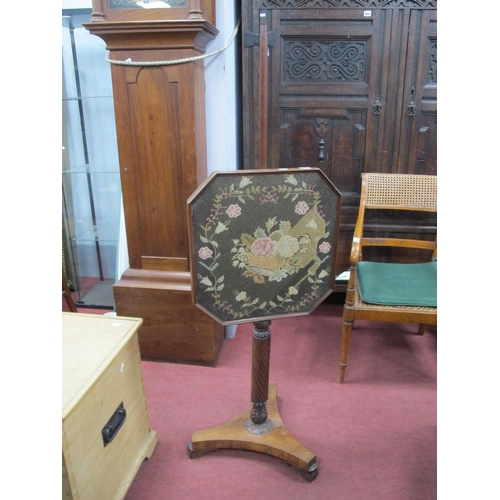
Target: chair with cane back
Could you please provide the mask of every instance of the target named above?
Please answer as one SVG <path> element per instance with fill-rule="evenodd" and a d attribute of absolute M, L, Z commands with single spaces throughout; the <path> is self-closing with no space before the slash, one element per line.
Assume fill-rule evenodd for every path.
<path fill-rule="evenodd" d="M 367 228 L 367 212 L 377 210 L 379 214 L 383 211 L 411 211 L 437 213 L 437 176 L 428 175 L 363 173 L 359 212 L 355 228 L 351 250 L 350 263 L 350 274 L 343 314 L 343 326 L 340 369 L 340 383 L 344 380 L 351 334 L 356 319 L 376 321 L 414 323 L 419 325 L 418 333 L 423 335 L 426 325 L 437 324 L 437 235 L 433 242 L 413 238 L 387 237 L 387 232 L 379 238 L 374 232 L 373 224 Z M 395 262 L 379 262 L 363 260 L 363 251 L 368 247 L 387 247 L 417 250 L 426 255 L 428 261 L 407 263 Z"/>

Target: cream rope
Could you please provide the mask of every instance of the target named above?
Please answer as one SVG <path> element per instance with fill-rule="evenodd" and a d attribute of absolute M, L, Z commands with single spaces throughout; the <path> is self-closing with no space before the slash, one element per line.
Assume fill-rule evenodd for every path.
<path fill-rule="evenodd" d="M 198 56 L 188 58 L 165 61 L 150 61 L 144 62 L 132 61 L 131 57 L 123 61 L 119 61 L 110 59 L 109 56 L 106 59 L 107 62 L 112 64 L 130 66 L 161 66 L 168 65 L 181 64 L 198 60 L 213 56 L 225 50 L 230 46 L 236 35 L 240 26 L 241 18 L 237 24 L 230 38 L 226 44 L 222 47 L 212 52 Z"/>

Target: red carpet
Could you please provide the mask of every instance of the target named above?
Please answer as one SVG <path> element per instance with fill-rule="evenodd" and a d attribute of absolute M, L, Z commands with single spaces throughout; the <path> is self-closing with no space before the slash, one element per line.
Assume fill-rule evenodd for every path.
<path fill-rule="evenodd" d="M 128 492 L 126 500 L 224 499 L 251 500 L 268 497 L 280 500 L 336 499 L 341 500 L 431 500 L 436 498 L 436 327 L 429 328 L 423 338 L 415 334 L 418 326 L 358 321 L 353 332 L 345 384 L 338 384 L 338 369 L 341 341 L 342 305 L 324 304 L 309 317 L 272 321 L 270 383 L 278 383 L 278 406 L 285 426 L 305 446 L 316 454 L 319 472 L 317 478 L 311 483 L 306 482 L 298 471 L 277 458 L 253 452 L 233 450 L 219 450 L 191 460 L 186 452 L 191 433 L 220 424 L 236 416 L 250 405 L 252 324 L 239 326 L 235 338 L 226 340 L 217 368 L 147 362 L 143 362 L 143 373 L 151 426 L 157 433 L 159 442 L 150 460 L 144 462 Z"/>

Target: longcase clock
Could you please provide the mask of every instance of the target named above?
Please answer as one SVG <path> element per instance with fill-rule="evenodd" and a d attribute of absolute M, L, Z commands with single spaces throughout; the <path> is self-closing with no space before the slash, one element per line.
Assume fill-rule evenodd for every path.
<path fill-rule="evenodd" d="M 168 4 L 162 0 L 93 0 L 92 20 L 85 25 L 88 30 L 105 41 L 109 54 L 112 76 L 120 169 L 130 267 L 113 287 L 117 315 L 143 318 L 144 322 L 138 336 L 143 359 L 215 366 L 224 340 L 224 328 L 195 307 L 191 300 L 191 282 L 188 259 L 187 200 L 206 177 L 206 144 L 204 62 L 197 57 L 205 53 L 207 44 L 216 37 L 214 0 L 172 0 Z"/>

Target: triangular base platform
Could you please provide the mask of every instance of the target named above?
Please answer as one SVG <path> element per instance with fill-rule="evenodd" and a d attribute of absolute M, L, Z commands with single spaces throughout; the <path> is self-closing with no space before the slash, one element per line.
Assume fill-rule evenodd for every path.
<path fill-rule="evenodd" d="M 272 423 L 272 429 L 265 433 L 261 434 L 250 432 L 244 426 L 250 418 L 252 406 L 236 417 L 218 426 L 193 433 L 188 448 L 188 454 L 191 459 L 197 458 L 210 451 L 218 449 L 236 449 L 253 451 L 267 454 L 281 459 L 290 465 L 298 468 L 304 478 L 310 482 L 316 478 L 318 471 L 316 460 L 316 455 L 299 443 L 295 437 L 285 428 L 277 407 L 277 384 L 269 384 L 269 398 L 267 404 L 268 418 Z"/>

